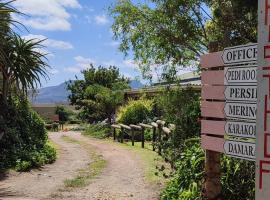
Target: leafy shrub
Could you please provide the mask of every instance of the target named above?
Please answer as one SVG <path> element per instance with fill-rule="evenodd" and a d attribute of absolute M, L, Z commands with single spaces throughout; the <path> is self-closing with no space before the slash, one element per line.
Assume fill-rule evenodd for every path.
<path fill-rule="evenodd" d="M 180 155 L 180 159 L 176 163 L 176 171 L 174 176 L 163 192 L 162 191 L 161 199 L 166 200 L 178 199 L 181 200 L 196 200 L 201 199 L 201 192 L 203 180 L 204 158 L 204 151 L 200 148 L 200 144 L 199 139 L 194 139 L 190 139 L 185 141 L 183 151 Z"/>
<path fill-rule="evenodd" d="M 200 124 L 198 119 L 200 118 L 200 94 L 195 91 L 191 87 L 183 88 L 179 87 L 165 90 L 160 94 L 162 95 L 157 96 L 155 100 L 157 107 L 158 112 L 162 115 L 161 117 L 168 123 L 172 123 L 176 125 L 176 129 L 175 130 L 170 138 L 164 137 L 162 141 L 157 145 L 161 145 L 162 149 L 162 154 L 165 159 L 170 161 L 173 166 L 176 161 L 180 158 L 183 147 L 184 142 L 186 139 L 200 136 Z"/>
<path fill-rule="evenodd" d="M 110 128 L 108 124 L 100 123 L 96 124 L 92 124 L 87 126 L 83 134 L 86 135 L 100 139 L 103 139 L 109 136 L 110 134 Z"/>
<path fill-rule="evenodd" d="M 176 170 L 174 176 L 162 193 L 161 199 L 166 200 L 176 199 L 183 200 L 198 200 L 202 199 L 202 191 L 204 179 L 203 175 L 204 173 L 204 159 L 205 161 L 204 151 L 201 149 L 199 139 L 189 139 L 184 142 L 183 151 L 180 155 L 180 157 L 175 166 Z M 252 162 L 233 158 L 223 155 L 221 160 L 222 174 L 221 180 L 222 184 L 222 190 L 221 199 L 239 200 L 241 199 L 250 200 L 255 199 L 255 164 Z"/>
<path fill-rule="evenodd" d="M 19 99 L 10 99 L 9 106 L 6 106 L 5 117 L 1 116 L 0 112 L 0 124 L 5 124 L 4 131 L 4 135 L 0 142 L 0 169 L 3 169 L 16 166 L 16 169 L 28 170 L 31 167 L 38 167 L 46 163 L 51 162 L 55 159 L 55 150 L 54 150 L 46 145 L 48 138 L 45 127 L 44 121 L 40 118 L 38 114 L 31 109 L 28 104 L 27 100 Z"/>
<path fill-rule="evenodd" d="M 126 124 L 127 125 L 132 124 L 136 124 L 141 123 L 147 121 L 149 121 L 153 116 L 152 110 L 153 110 L 153 100 L 141 99 L 139 100 L 131 100 L 125 105 L 121 107 L 120 108 L 117 114 L 117 121 L 120 123 Z"/>

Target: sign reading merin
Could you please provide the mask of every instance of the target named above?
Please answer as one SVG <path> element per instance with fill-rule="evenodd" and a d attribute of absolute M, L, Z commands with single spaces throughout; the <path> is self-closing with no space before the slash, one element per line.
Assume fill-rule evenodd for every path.
<path fill-rule="evenodd" d="M 232 118 L 243 119 L 256 120 L 257 104 L 255 103 L 240 103 L 230 102 L 226 102 L 224 110 L 225 112 L 226 118 Z"/>

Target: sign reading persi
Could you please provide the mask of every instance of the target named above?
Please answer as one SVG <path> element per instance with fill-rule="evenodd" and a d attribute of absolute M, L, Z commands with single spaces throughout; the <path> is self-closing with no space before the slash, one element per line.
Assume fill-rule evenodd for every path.
<path fill-rule="evenodd" d="M 226 154 L 231 156 L 234 157 L 241 158 L 249 160 L 254 160 L 255 158 L 255 144 L 253 143 L 244 142 L 236 141 L 227 140 L 224 144 L 224 150 Z"/>
<path fill-rule="evenodd" d="M 229 48 L 225 48 L 223 52 L 222 58 L 225 65 L 236 64 L 238 63 L 255 62 L 257 61 L 257 44 L 250 44 L 252 45 L 247 45 L 237 46 Z"/>
<path fill-rule="evenodd" d="M 225 100 L 228 101 L 239 101 L 252 102 L 256 102 L 257 100 L 257 86 L 227 86 L 225 89 L 224 96 L 225 94 Z"/>
<path fill-rule="evenodd" d="M 256 103 L 242 103 L 230 102 L 226 102 L 225 105 L 224 110 L 226 117 L 226 118 L 243 119 L 256 120 L 256 117 L 257 107 Z"/>
<path fill-rule="evenodd" d="M 250 122 L 232 121 L 226 121 L 225 128 L 225 134 L 229 136 L 239 137 L 244 138 L 256 138 L 256 123 L 254 122 Z"/>
<path fill-rule="evenodd" d="M 239 85 L 243 85 L 241 84 L 249 85 L 253 85 L 257 83 L 257 66 L 253 66 L 255 65 L 251 66 L 245 66 L 225 67 L 224 71 L 225 77 L 224 81 L 224 85 L 232 85 L 230 84 Z"/>

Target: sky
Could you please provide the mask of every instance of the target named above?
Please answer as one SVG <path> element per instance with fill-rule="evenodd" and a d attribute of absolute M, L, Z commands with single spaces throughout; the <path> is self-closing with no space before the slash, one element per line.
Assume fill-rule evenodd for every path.
<path fill-rule="evenodd" d="M 20 28 L 17 32 L 26 39 L 47 39 L 42 44 L 48 48 L 40 50 L 48 54 L 49 65 L 52 67 L 48 71 L 50 79 L 46 81 L 44 80 L 42 86 L 44 87 L 57 85 L 71 79 L 75 79 L 75 75 L 81 78 L 80 71 L 89 67 L 89 62 L 97 66 L 101 65 L 106 66 L 114 65 L 119 67 L 121 74 L 133 79 L 139 77 L 140 73 L 130 56 L 125 58 L 118 48 L 119 42 L 113 40 L 113 34 L 111 30 L 112 19 L 108 14 L 108 7 L 117 1 L 115 0 L 18 0 L 13 3 L 16 8 L 26 15 L 12 16 L 17 20 L 26 26 L 27 30 Z"/>

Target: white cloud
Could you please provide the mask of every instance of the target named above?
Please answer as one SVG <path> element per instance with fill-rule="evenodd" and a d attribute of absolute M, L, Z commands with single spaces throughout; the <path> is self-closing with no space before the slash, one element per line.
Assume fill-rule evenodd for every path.
<path fill-rule="evenodd" d="M 95 19 L 94 17 L 96 24 L 100 25 L 104 25 L 108 23 L 109 21 L 106 15 L 104 13 L 103 15 L 99 15 L 95 16 Z"/>
<path fill-rule="evenodd" d="M 74 73 L 78 73 L 85 69 L 89 68 L 90 64 L 93 63 L 93 64 L 97 62 L 95 60 L 90 58 L 86 58 L 82 56 L 76 56 L 75 58 L 74 56 L 74 60 L 78 63 L 75 64 L 75 66 L 65 68 L 65 71 Z"/>
<path fill-rule="evenodd" d="M 116 41 L 112 41 L 108 43 L 106 43 L 106 45 L 114 47 L 116 47 L 120 45 L 120 42 Z"/>
<path fill-rule="evenodd" d="M 50 68 L 49 73 L 55 75 L 53 74 L 58 74 L 59 72 L 59 70 L 55 69 L 51 69 Z"/>
<path fill-rule="evenodd" d="M 124 60 L 123 62 L 124 66 L 129 68 L 136 69 L 138 68 L 138 66 L 135 62 L 134 60 L 128 59 L 129 60 Z"/>
<path fill-rule="evenodd" d="M 15 19 L 26 25 L 36 29 L 51 31 L 58 30 L 66 31 L 71 29 L 71 25 L 69 21 L 71 15 L 67 11 L 68 8 L 75 9 L 80 9 L 81 5 L 79 4 L 78 0 L 18 0 L 13 3 L 15 7 L 23 13 L 31 17 L 19 15 L 21 16 L 15 15 Z"/>
<path fill-rule="evenodd" d="M 59 40 L 49 39 L 45 38 L 47 37 L 43 35 L 36 35 L 30 34 L 22 37 L 28 40 L 33 39 L 41 40 L 45 40 L 42 43 L 44 46 L 53 48 L 57 49 L 61 49 L 65 50 L 69 49 L 73 49 L 73 45 L 71 43 Z"/>

